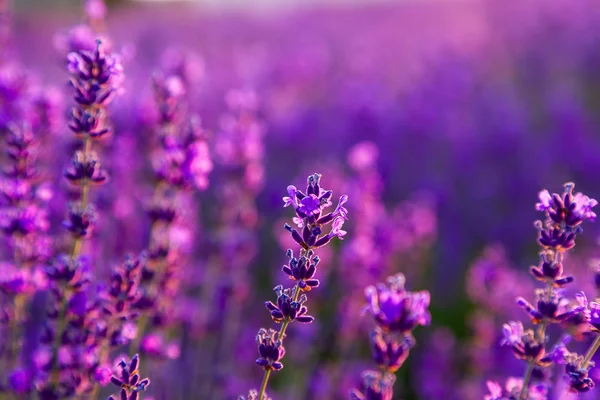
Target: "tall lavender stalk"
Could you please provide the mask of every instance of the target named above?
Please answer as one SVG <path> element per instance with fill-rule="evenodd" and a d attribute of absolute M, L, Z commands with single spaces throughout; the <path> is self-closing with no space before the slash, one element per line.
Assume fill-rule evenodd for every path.
<path fill-rule="evenodd" d="M 315 319 L 307 314 L 308 310 L 305 304 L 307 300 L 307 292 L 319 286 L 319 280 L 315 278 L 319 258 L 316 254 L 315 250 L 328 244 L 335 237 L 341 239 L 347 234 L 342 228 L 347 216 L 347 211 L 344 205 L 347 201 L 347 195 L 342 195 L 334 211 L 324 214 L 325 209 L 331 206 L 332 191 L 323 189 L 320 185 L 321 175 L 313 174 L 308 177 L 306 193 L 299 190 L 294 186 L 290 185 L 287 189 L 289 196 L 284 197 L 284 207 L 292 206 L 297 214 L 292 220 L 301 232 L 285 223 L 285 229 L 289 231 L 293 239 L 301 248 L 297 259 L 291 249 L 286 252 L 290 263 L 281 269 L 291 279 L 296 282 L 292 288 L 285 288 L 281 285 L 276 286 L 274 290 L 277 296 L 276 304 L 269 301 L 264 304 L 270 313 L 273 321 L 281 325 L 279 330 L 261 328 L 258 333 L 256 339 L 258 346 L 259 357 L 255 362 L 264 369 L 264 373 L 257 398 L 262 400 L 266 395 L 266 390 L 272 371 L 277 371 L 283 368 L 281 361 L 286 353 L 283 344 L 289 324 L 295 321 L 301 323 L 310 323 Z M 323 227 L 332 224 L 329 233 L 324 234 Z"/>
<path fill-rule="evenodd" d="M 156 74 L 153 81 L 155 100 L 158 111 L 154 148 L 151 158 L 155 181 L 152 197 L 146 206 L 146 210 L 151 222 L 143 286 L 145 294 L 136 306 L 143 314 L 138 325 L 138 341 L 133 343 L 134 350 L 141 344 L 143 351 L 161 357 L 167 356 L 165 346 L 156 331 L 144 340 L 142 336 L 153 328 L 148 325 L 152 316 L 157 328 L 173 328 L 173 311 L 179 279 L 184 262 L 182 252 L 177 243 L 171 240 L 172 230 L 176 223 L 185 225 L 183 208 L 190 205 L 196 205 L 192 200 L 193 192 L 205 190 L 209 185 L 208 176 L 213 167 L 206 139 L 207 135 L 200 123 L 199 116 L 187 114 L 185 98 L 186 87 L 183 77 L 170 70 L 164 74 Z M 164 333 L 168 333 L 169 329 L 164 329 Z"/>
<path fill-rule="evenodd" d="M 569 339 L 561 342 L 550 351 L 546 348 L 548 339 L 546 331 L 549 326 L 574 321 L 579 324 L 581 319 L 590 322 L 592 332 L 600 306 L 592 302 L 590 314 L 584 292 L 576 295 L 575 301 L 569 301 L 563 294 L 562 289 L 574 281 L 574 277 L 564 274 L 563 262 L 566 254 L 575 246 L 575 239 L 582 231 L 581 224 L 587 220 L 594 220 L 596 216 L 591 209 L 597 205 L 597 201 L 579 193 L 574 193 L 574 183 L 566 183 L 562 194 L 555 193 L 551 194 L 546 190 L 540 192 L 539 196 L 540 202 L 536 204 L 536 209 L 544 213 L 545 221 L 536 221 L 535 225 L 538 231 L 538 243 L 541 248 L 539 265 L 531 267 L 531 274 L 546 285 L 544 289 L 536 289 L 537 305 L 532 305 L 523 297 L 517 298 L 517 304 L 526 311 L 537 328 L 524 330 L 522 322 L 512 321 L 503 326 L 504 339 L 501 343 L 511 347 L 515 356 L 527 362 L 523 380 L 511 386 L 508 395 L 520 400 L 530 399 L 544 390 L 531 383 L 534 370 L 554 364 L 564 364 L 566 374 L 570 382 L 570 390 L 574 392 L 586 392 L 594 385 L 588 375 L 591 358 L 600 345 L 600 336 L 594 342 L 584 356 L 569 352 L 565 346 Z M 502 393 L 498 384 L 492 382 L 487 384 L 493 394 Z M 500 397 L 489 397 L 495 399 Z"/>
<path fill-rule="evenodd" d="M 396 379 L 395 372 L 403 365 L 415 343 L 412 331 L 419 325 L 429 325 L 431 318 L 428 309 L 430 301 L 430 295 L 428 291 L 412 292 L 405 290 L 405 276 L 401 273 L 388 278 L 387 285 L 368 286 L 365 290 L 368 306 L 367 311 L 372 317 L 376 325 L 375 329 L 370 333 L 370 343 L 375 363 L 379 366 L 379 371 L 366 370 L 363 374 L 363 390 L 352 389 L 349 394 L 351 400 L 391 400 L 393 396 L 393 387 Z"/>
<path fill-rule="evenodd" d="M 5 367 L 11 370 L 17 362 L 20 367 L 26 367 L 13 372 L 30 376 L 26 354 L 22 352 L 24 325 L 28 320 L 26 313 L 36 291 L 44 288 L 43 272 L 40 267 L 51 254 L 52 245 L 47 233 L 49 226 L 45 204 L 51 195 L 45 192 L 43 176 L 38 165 L 38 158 L 40 142 L 38 132 L 34 132 L 29 119 L 23 123 L 11 125 L 4 137 L 7 161 L 0 176 L 0 228 L 7 237 L 9 247 L 12 251 L 12 259 L 1 267 L 3 276 L 0 280 L 0 291 L 7 301 L 8 305 L 3 311 L 9 316 L 8 329 L 4 334 L 7 339 L 2 347 Z M 29 385 L 13 385 L 12 389 L 18 392 L 29 391 Z M 21 360 L 17 360 L 21 351 Z"/>
<path fill-rule="evenodd" d="M 79 200 L 71 203 L 67 218 L 63 224 L 70 233 L 73 239 L 70 256 L 60 258 L 48 272 L 54 303 L 51 307 L 50 318 L 56 321 L 53 327 L 48 327 L 45 340 L 51 340 L 52 346 L 50 386 L 43 386 L 40 392 L 45 396 L 59 395 L 66 396 L 78 390 L 79 383 L 65 384 L 61 373 L 60 350 L 62 345 L 70 342 L 68 333 L 73 327 L 84 326 L 88 301 L 84 291 L 90 282 L 88 260 L 81 257 L 83 241 L 91 236 L 96 215 L 89 193 L 91 186 L 105 183 L 108 175 L 101 167 L 97 155 L 93 150 L 93 143 L 111 132 L 106 117 L 106 107 L 113 98 L 122 80 L 122 68 L 117 56 L 105 53 L 102 44 L 98 42 L 95 52 L 83 51 L 68 54 L 68 64 L 76 105 L 72 110 L 69 127 L 82 142 L 81 148 L 76 151 L 71 165 L 65 172 L 66 179 L 73 185 L 79 188 Z"/>
<path fill-rule="evenodd" d="M 257 230 L 259 222 L 259 215 L 255 199 L 262 189 L 264 184 L 263 143 L 265 130 L 262 122 L 257 115 L 258 101 L 256 92 L 249 90 L 230 90 L 226 97 L 228 112 L 221 119 L 221 129 L 215 136 L 214 144 L 216 160 L 220 166 L 219 183 L 217 193 L 219 207 L 216 232 L 211 236 L 214 241 L 212 247 L 216 250 L 205 272 L 203 292 L 206 301 L 224 305 L 215 308 L 207 325 L 214 334 L 210 340 L 214 343 L 212 356 L 207 358 L 208 365 L 216 365 L 221 360 L 220 367 L 206 368 L 211 375 L 207 380 L 209 388 L 206 392 L 210 397 L 223 397 L 220 391 L 224 388 L 219 383 L 226 379 L 235 360 L 231 352 L 236 342 L 239 331 L 241 316 L 250 293 L 247 288 L 249 277 L 248 269 L 258 252 Z"/>

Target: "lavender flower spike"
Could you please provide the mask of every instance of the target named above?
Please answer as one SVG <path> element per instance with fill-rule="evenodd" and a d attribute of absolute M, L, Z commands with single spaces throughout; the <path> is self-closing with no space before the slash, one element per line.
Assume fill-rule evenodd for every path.
<path fill-rule="evenodd" d="M 139 370 L 139 355 L 135 354 L 128 365 L 123 359 L 117 366 L 122 370 L 118 377 L 113 375 L 111 378 L 111 382 L 118 387 L 121 388 L 119 396 L 121 400 L 138 400 L 140 397 L 140 392 L 145 390 L 150 384 L 150 378 L 140 379 Z M 107 400 L 116 400 L 115 397 L 111 396 Z"/>
<path fill-rule="evenodd" d="M 393 396 L 393 386 L 397 377 L 392 374 L 388 374 L 382 375 L 382 372 L 369 370 L 362 373 L 363 387 L 362 391 L 355 389 L 350 389 L 349 396 L 350 400 L 392 400 Z"/>
<path fill-rule="evenodd" d="M 405 279 L 402 273 L 388 278 L 388 286 L 381 284 L 374 286 L 370 286 L 365 289 L 365 293 L 368 303 L 367 312 L 371 314 L 377 325 L 387 332 L 395 332 L 408 333 L 414 329 L 417 325 L 428 325 L 432 317 L 427 309 L 430 302 L 430 295 L 428 291 L 412 292 L 406 291 L 404 288 Z"/>
<path fill-rule="evenodd" d="M 257 337 L 260 357 L 256 362 L 265 369 L 258 396 L 261 400 L 265 394 L 271 371 L 281 369 L 283 366 L 280 361 L 285 353 L 282 343 L 288 326 L 291 322 L 310 323 L 315 319 L 307 314 L 308 310 L 305 304 L 307 297 L 305 293 L 318 286 L 319 282 L 315 277 L 316 267 L 319 262 L 319 257 L 315 255 L 314 249 L 327 245 L 335 236 L 341 238 L 347 233 L 341 229 L 347 216 L 347 211 L 344 207 L 348 196 L 342 195 L 338 205 L 333 212 L 322 216 L 324 210 L 332 205 L 330 200 L 333 192 L 320 187 L 321 174 L 313 174 L 307 178 L 307 188 L 305 193 L 290 185 L 287 189 L 289 196 L 283 197 L 284 207 L 292 206 L 295 211 L 294 223 L 300 228 L 301 232 L 286 224 L 285 229 L 289 231 L 292 237 L 301 247 L 298 260 L 293 255 L 293 250 L 288 250 L 287 255 L 290 260 L 289 266 L 285 265 L 282 269 L 296 284 L 291 288 L 284 289 L 280 284 L 275 289 L 278 298 L 276 303 L 266 301 L 265 305 L 275 323 L 281 323 L 280 331 L 261 329 Z M 323 229 L 328 224 L 332 225 L 329 233 L 323 236 Z"/>

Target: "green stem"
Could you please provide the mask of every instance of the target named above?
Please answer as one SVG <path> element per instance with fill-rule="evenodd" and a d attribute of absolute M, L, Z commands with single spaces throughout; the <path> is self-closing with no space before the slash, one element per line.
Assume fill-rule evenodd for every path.
<path fill-rule="evenodd" d="M 268 368 L 265 372 L 263 379 L 258 397 L 258 400 L 262 400 L 266 389 L 271 372 Z M 279 340 L 283 341 L 285 337 L 285 333 L 290 322 L 291 322 L 289 318 L 286 318 L 282 325 L 278 335 Z M 296 284 L 294 294 L 293 301 L 297 301 L 300 294 L 300 287 Z"/>
<path fill-rule="evenodd" d="M 526 400 L 528 396 L 528 388 L 529 380 L 530 380 L 534 365 L 533 361 L 529 361 L 524 377 L 523 381 L 523 385 L 521 391 L 519 395 L 519 400 Z"/>
<path fill-rule="evenodd" d="M 600 333 L 596 338 L 586 354 L 582 364 L 582 369 L 586 368 L 593 356 L 600 347 Z"/>

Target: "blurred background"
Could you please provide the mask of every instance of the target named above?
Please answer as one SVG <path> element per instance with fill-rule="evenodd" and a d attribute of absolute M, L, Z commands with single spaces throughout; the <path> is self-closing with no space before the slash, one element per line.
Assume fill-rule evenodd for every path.
<path fill-rule="evenodd" d="M 152 100 L 151 75 L 177 59 L 173 54 L 193 54 L 183 60 L 190 77 L 187 93 L 190 111 L 197 112 L 217 144 L 227 106 L 224 97 L 232 90 L 253 91 L 256 96 L 256 117 L 264 129 L 259 160 L 265 171 L 251 196 L 258 223 L 252 226 L 252 239 L 240 245 L 252 247 L 242 268 L 249 278 L 239 287 L 221 274 L 209 275 L 212 254 L 221 250 L 219 187 L 229 171 L 216 153 L 209 191 L 198 194 L 197 235 L 191 247 L 192 271 L 199 287 L 214 281 L 216 297 L 203 297 L 195 286 L 181 290 L 207 320 L 186 321 L 179 358 L 151 363 L 147 372 L 155 381 L 148 393 L 157 399 L 232 398 L 260 384 L 261 372 L 255 365 L 254 334 L 260 326 L 273 326 L 262 303 L 274 297 L 271 288 L 284 281 L 285 250 L 292 245 L 281 225 L 291 220 L 290 210 L 281 208 L 287 185 L 303 186 L 308 173 L 321 172 L 323 187 L 350 195 L 346 239 L 324 251 L 321 269 L 322 286 L 309 294 L 309 309 L 317 320 L 310 326 L 291 326 L 284 371 L 273 376 L 271 394 L 274 399 L 343 399 L 349 388 L 359 384 L 361 370 L 371 367 L 367 338 L 370 320 L 361 317 L 363 287 L 396 272 L 406 273 L 410 290 L 431 290 L 433 326 L 416 330 L 417 346 L 398 375 L 397 399 L 481 399 L 486 391 L 485 380 L 522 375 L 522 365 L 498 345 L 503 322 L 527 317 L 513 301 L 519 294 L 533 300 L 534 281 L 526 272 L 537 260 L 535 220 L 542 217 L 534 209 L 540 189 L 561 192 L 563 182 L 574 181 L 577 189 L 592 197 L 600 198 L 600 4 L 596 1 L 537 0 L 275 1 L 259 0 L 109 1 L 104 31 L 114 49 L 123 55 L 125 74 L 124 92 L 110 109 L 116 132 L 103 162 L 114 175 L 125 170 L 134 171 L 132 181 L 143 183 L 150 165 L 144 150 L 151 127 L 148 105 Z M 69 30 L 84 20 L 80 1 L 15 0 L 11 38 L 13 56 L 42 82 L 66 90 L 65 51 L 73 37 Z M 98 193 L 103 223 L 97 234 L 104 247 L 96 261 L 101 272 L 129 252 L 137 253 L 145 247 L 147 223 L 139 207 L 145 192 L 116 178 Z M 596 268 L 598 228 L 589 224 L 565 267 L 576 275 L 578 288 L 594 298 L 593 276 Z M 225 327 L 209 314 L 239 304 L 228 345 L 213 353 L 206 350 Z M 58 171 L 67 162 L 63 160 L 56 160 Z M 114 232 L 124 232 L 117 241 Z"/>

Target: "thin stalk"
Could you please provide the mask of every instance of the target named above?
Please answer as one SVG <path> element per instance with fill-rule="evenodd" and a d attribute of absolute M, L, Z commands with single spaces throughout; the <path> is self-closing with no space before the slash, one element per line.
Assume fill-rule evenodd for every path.
<path fill-rule="evenodd" d="M 584 369 L 588 365 L 591 360 L 593 356 L 600 347 L 600 333 L 596 338 L 593 343 L 588 350 L 582 364 L 582 369 Z"/>
<path fill-rule="evenodd" d="M 528 396 L 528 384 L 531 377 L 534 365 L 533 361 L 529 361 L 527 367 L 524 377 L 523 381 L 523 385 L 519 396 L 519 400 L 526 400 Z"/>

